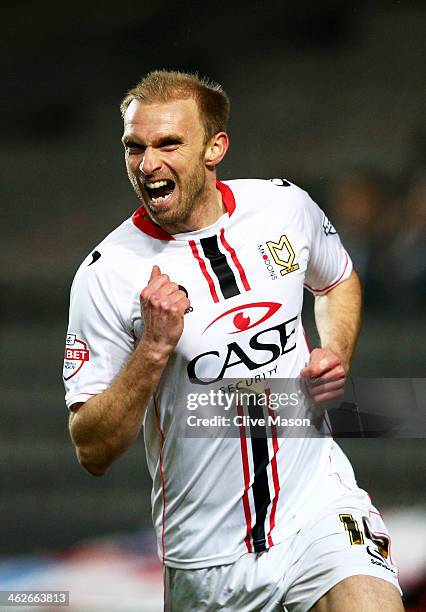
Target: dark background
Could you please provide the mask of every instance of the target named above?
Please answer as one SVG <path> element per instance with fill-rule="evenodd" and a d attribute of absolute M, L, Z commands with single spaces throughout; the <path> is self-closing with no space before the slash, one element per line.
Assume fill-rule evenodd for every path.
<path fill-rule="evenodd" d="M 77 464 L 68 435 L 61 374 L 70 282 L 82 258 L 109 232 L 138 206 L 126 178 L 121 145 L 120 100 L 145 72 L 158 67 L 197 71 L 220 82 L 231 97 L 231 150 L 219 171 L 219 178 L 283 176 L 305 188 L 331 216 L 351 252 L 365 283 L 365 321 L 352 372 L 365 377 L 424 377 L 426 351 L 425 308 L 426 137 L 424 81 L 426 12 L 424 2 L 230 2 L 200 3 L 187 2 L 78 2 L 20 2 L 3 6 L 1 40 L 2 96 L 0 161 L 2 169 L 1 261 L 0 268 L 1 310 L 0 555 L 67 546 L 80 539 L 100 533 L 134 530 L 150 524 L 150 484 L 145 468 L 142 438 L 101 480 L 88 475 Z M 361 486 L 372 492 L 376 504 L 389 509 L 426 502 L 424 440 L 343 440 L 342 444 L 352 460 Z M 307 312 L 307 327 L 312 330 L 312 317 Z"/>

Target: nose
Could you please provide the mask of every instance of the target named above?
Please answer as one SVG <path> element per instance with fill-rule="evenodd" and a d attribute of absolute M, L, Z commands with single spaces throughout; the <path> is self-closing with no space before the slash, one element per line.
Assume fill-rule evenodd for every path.
<path fill-rule="evenodd" d="M 144 175 L 148 176 L 152 174 L 161 167 L 161 161 L 160 157 L 159 152 L 155 151 L 152 147 L 147 147 L 144 152 L 142 160 L 139 167 L 140 170 Z"/>

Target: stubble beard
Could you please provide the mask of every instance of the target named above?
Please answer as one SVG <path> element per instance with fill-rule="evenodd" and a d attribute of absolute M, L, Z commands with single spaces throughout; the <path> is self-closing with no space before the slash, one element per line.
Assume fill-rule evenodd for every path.
<path fill-rule="evenodd" d="M 161 211 L 147 204 L 139 184 L 135 177 L 128 174 L 133 188 L 151 219 L 158 225 L 179 226 L 184 225 L 193 211 L 201 201 L 202 195 L 205 189 L 206 180 L 204 164 L 203 158 L 200 158 L 192 173 L 182 182 L 175 177 L 173 178 L 179 190 L 179 198 L 177 203 L 172 210 Z"/>

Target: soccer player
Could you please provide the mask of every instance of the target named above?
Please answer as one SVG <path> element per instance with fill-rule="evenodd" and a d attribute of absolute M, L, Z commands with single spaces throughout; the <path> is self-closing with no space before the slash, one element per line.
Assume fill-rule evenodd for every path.
<path fill-rule="evenodd" d="M 70 432 L 82 467 L 99 476 L 136 440 L 143 424 L 148 467 L 153 480 L 152 505 L 159 552 L 165 568 L 165 609 L 178 612 L 219 610 L 236 611 L 275 610 L 333 612 L 396 612 L 403 609 L 386 526 L 365 492 L 358 488 L 348 459 L 329 436 L 281 436 L 274 425 L 263 427 L 264 436 L 252 436 L 251 426 L 239 425 L 240 436 L 201 438 L 182 435 L 181 423 L 187 414 L 187 396 L 193 382 L 206 389 L 228 385 L 250 387 L 267 380 L 294 379 L 305 393 L 316 406 L 342 395 L 360 323 L 360 288 L 358 278 L 333 226 L 305 191 L 285 180 L 216 180 L 216 168 L 227 152 L 229 100 L 220 86 L 195 75 L 165 71 L 150 72 L 123 100 L 121 107 L 124 123 L 123 141 L 128 176 L 141 205 L 134 214 L 102 241 L 80 266 L 72 287 L 64 367 L 67 405 L 70 409 Z M 304 337 L 301 316 L 304 286 L 316 296 L 315 311 L 321 346 L 309 353 Z M 237 403 L 234 407 L 241 417 L 245 408 Z"/>

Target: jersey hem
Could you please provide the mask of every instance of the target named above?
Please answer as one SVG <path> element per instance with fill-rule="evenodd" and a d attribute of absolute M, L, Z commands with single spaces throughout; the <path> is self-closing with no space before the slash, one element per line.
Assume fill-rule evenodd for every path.
<path fill-rule="evenodd" d="M 177 569 L 201 569 L 209 567 L 232 564 L 245 554 L 249 554 L 245 547 L 240 550 L 229 555 L 210 557 L 197 560 L 190 560 L 184 561 L 171 558 L 164 558 L 164 561 L 159 550 L 158 552 L 158 556 L 165 566 Z"/>
<path fill-rule="evenodd" d="M 236 552 L 224 555 L 195 560 L 190 560 L 184 561 L 171 558 L 163 558 L 161 551 L 157 551 L 160 561 L 162 561 L 165 566 L 177 569 L 200 569 L 217 566 L 234 564 L 240 557 L 246 554 L 258 554 L 254 551 L 248 552 L 244 542 L 240 549 Z M 287 532 L 281 532 L 281 534 L 274 534 L 274 540 L 272 546 L 270 546 L 265 550 L 268 550 L 290 538 L 300 529 L 299 524 L 291 530 Z"/>

